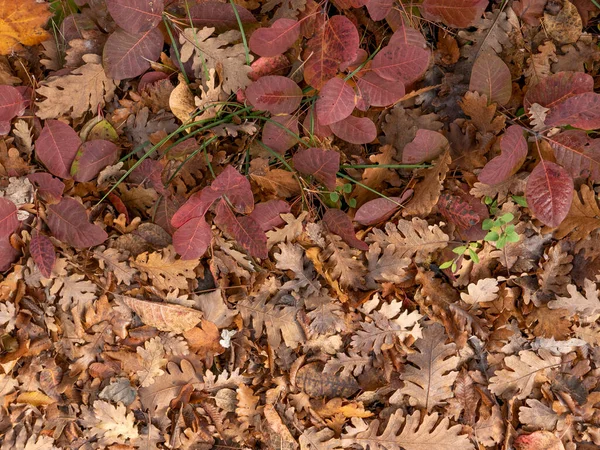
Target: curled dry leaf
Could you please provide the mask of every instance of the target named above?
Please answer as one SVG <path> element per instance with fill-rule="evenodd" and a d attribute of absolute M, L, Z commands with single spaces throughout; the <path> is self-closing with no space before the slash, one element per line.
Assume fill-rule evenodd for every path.
<path fill-rule="evenodd" d="M 202 313 L 194 309 L 175 304 L 154 302 L 147 301 L 125 296 L 118 296 L 117 298 L 139 316 L 143 323 L 162 331 L 179 333 L 183 333 L 195 327 L 202 319 Z"/>

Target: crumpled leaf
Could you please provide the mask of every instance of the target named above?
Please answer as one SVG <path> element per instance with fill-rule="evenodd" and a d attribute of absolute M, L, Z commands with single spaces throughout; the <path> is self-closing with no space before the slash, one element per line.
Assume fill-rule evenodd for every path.
<path fill-rule="evenodd" d="M 154 327 L 161 331 L 181 333 L 189 330 L 198 324 L 202 318 L 202 313 L 194 309 L 175 304 L 156 302 L 151 302 L 126 296 L 119 296 L 118 299 L 138 315 L 144 324 Z"/>

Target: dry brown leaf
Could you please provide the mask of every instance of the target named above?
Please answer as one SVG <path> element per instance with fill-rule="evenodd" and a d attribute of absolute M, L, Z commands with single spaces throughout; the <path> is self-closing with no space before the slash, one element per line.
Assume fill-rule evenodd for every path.
<path fill-rule="evenodd" d="M 371 190 L 375 190 L 381 192 L 383 189 L 383 182 L 388 183 L 393 186 L 397 186 L 401 183 L 396 171 L 385 168 L 369 168 L 364 170 L 362 177 L 362 183 L 372 189 L 369 190 L 359 185 L 357 185 L 352 194 L 352 198 L 356 198 L 357 206 L 359 207 L 370 200 L 378 196 Z M 396 152 L 394 148 L 390 145 L 384 145 L 379 149 L 380 153 L 369 157 L 372 164 L 388 165 L 396 163 L 394 159 Z"/>
<path fill-rule="evenodd" d="M 579 241 L 587 237 L 595 230 L 600 228 L 600 208 L 598 204 L 596 193 L 591 188 L 586 185 L 582 185 L 578 194 L 576 190 L 573 195 L 573 200 L 568 215 L 554 232 L 554 237 L 560 240 L 567 236 L 571 241 Z"/>
<path fill-rule="evenodd" d="M 36 2 L 35 0 L 3 0 L 0 4 L 0 55 L 7 55 L 14 51 L 22 50 L 21 44 L 28 46 L 32 46 L 49 39 L 50 35 L 43 28 L 52 14 L 49 9 L 49 4 Z"/>
<path fill-rule="evenodd" d="M 198 354 L 202 357 L 208 356 L 210 357 L 221 353 L 225 350 L 219 342 L 221 338 L 218 328 L 215 324 L 207 320 L 202 319 L 199 327 L 192 328 L 186 331 L 183 335 L 188 342 L 189 347 L 191 351 Z"/>
<path fill-rule="evenodd" d="M 118 299 L 138 315 L 144 324 L 152 326 L 161 331 L 181 333 L 188 331 L 201 321 L 202 317 L 202 313 L 194 309 L 174 304 L 145 301 L 126 296 L 119 296 Z"/>
<path fill-rule="evenodd" d="M 424 175 L 423 180 L 415 187 L 413 197 L 402 210 L 403 217 L 409 217 L 413 216 L 424 217 L 430 214 L 439 199 L 442 190 L 442 186 L 447 174 L 451 160 L 450 152 L 447 152 L 436 160 L 433 168 L 426 169 L 422 169 L 418 175 Z"/>
<path fill-rule="evenodd" d="M 175 259 L 175 253 L 172 247 L 168 247 L 161 252 L 145 253 L 138 255 L 131 265 L 135 267 L 144 275 L 143 279 L 151 280 L 153 285 L 157 288 L 162 290 L 169 291 L 173 289 L 188 289 L 188 279 L 195 279 L 194 268 L 199 265 L 199 260 L 185 260 Z"/>

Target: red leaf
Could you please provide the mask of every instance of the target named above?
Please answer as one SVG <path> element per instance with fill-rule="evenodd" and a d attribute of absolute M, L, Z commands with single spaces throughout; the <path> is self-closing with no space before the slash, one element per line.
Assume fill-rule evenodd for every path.
<path fill-rule="evenodd" d="M 557 164 L 542 160 L 533 170 L 529 177 L 526 188 L 526 199 L 529 207 L 533 213 L 541 222 L 550 227 L 558 227 L 568 213 L 573 199 L 574 184 L 572 179 L 566 170 Z"/>
<path fill-rule="evenodd" d="M 465 28 L 473 25 L 481 17 L 489 2 L 486 0 L 425 0 L 422 4 L 422 13 L 426 19 L 434 21 L 440 21 L 451 27 L 460 28 Z"/>
<path fill-rule="evenodd" d="M 62 178 L 70 178 L 70 169 L 77 153 L 78 148 L 81 144 L 81 140 L 75 131 L 68 125 L 57 120 L 47 120 L 45 125 L 36 142 L 36 158 L 45 165 L 52 174 Z"/>
<path fill-rule="evenodd" d="M 48 206 L 49 213 L 47 223 L 54 236 L 58 239 L 76 248 L 86 248 L 98 245 L 104 242 L 108 237 L 106 232 L 97 225 L 90 223 L 84 206 L 73 198 L 65 197 L 57 204 Z"/>
<path fill-rule="evenodd" d="M 417 30 L 402 23 L 394 33 L 391 37 L 388 46 L 409 45 L 413 45 L 423 49 L 427 48 L 427 42 L 421 32 Z"/>
<path fill-rule="evenodd" d="M 443 193 L 440 197 L 437 205 L 440 212 L 447 220 L 464 229 L 468 229 L 481 221 L 481 217 L 473 206 L 464 197 L 453 195 L 447 193 Z"/>
<path fill-rule="evenodd" d="M 166 189 L 162 180 L 162 174 L 164 167 L 160 161 L 149 159 L 142 160 L 142 162 L 139 166 L 135 168 L 128 178 L 132 183 L 141 184 L 147 183 L 161 195 L 168 195 L 168 190 Z M 195 150 L 198 146 L 194 140 L 190 139 L 183 142 L 172 148 L 169 156 L 173 156 L 176 152 L 180 151 L 184 154 L 187 149 L 184 145 L 184 142 L 189 142 L 191 146 L 191 150 Z"/>
<path fill-rule="evenodd" d="M 304 69 L 304 78 L 306 82 L 314 88 L 319 89 L 330 79 L 336 76 L 340 64 L 344 62 L 353 61 L 356 57 L 359 46 L 359 37 L 357 28 L 346 16 L 336 15 L 325 21 L 323 27 L 318 31 L 317 35 L 308 41 L 306 50 L 307 58 Z"/>
<path fill-rule="evenodd" d="M 550 127 L 569 125 L 573 127 L 589 130 L 600 128 L 600 95 L 592 92 L 585 93 L 574 95 L 559 103 L 551 109 L 546 118 L 545 124 Z"/>
<path fill-rule="evenodd" d="M 433 160 L 447 149 L 449 145 L 448 141 L 445 136 L 438 132 L 425 129 L 418 129 L 414 140 L 405 146 L 402 155 L 402 164 L 418 164 L 424 162 Z"/>
<path fill-rule="evenodd" d="M 65 184 L 50 174 L 45 172 L 40 172 L 36 173 L 30 174 L 26 176 L 36 189 L 39 196 L 47 203 L 58 203 L 62 197 L 65 188 Z"/>
<path fill-rule="evenodd" d="M 400 208 L 402 203 L 406 201 L 412 195 L 413 191 L 409 188 L 401 197 L 377 198 L 364 203 L 356 212 L 354 220 L 362 225 L 368 226 L 373 225 L 389 218 Z"/>
<path fill-rule="evenodd" d="M 369 247 L 366 243 L 356 238 L 353 224 L 347 214 L 340 210 L 336 209 L 328 209 L 323 217 L 323 221 L 329 230 L 331 232 L 341 237 L 348 245 L 364 251 L 368 251 Z"/>
<path fill-rule="evenodd" d="M 254 200 L 252 190 L 248 179 L 239 173 L 233 166 L 229 165 L 224 170 L 224 171 L 215 178 L 210 187 L 213 192 L 219 196 L 226 195 L 236 211 L 240 213 L 250 214 L 254 206 Z"/>
<path fill-rule="evenodd" d="M 10 243 L 9 239 L 8 237 L 0 238 L 0 272 L 3 272 L 9 269 L 12 263 L 20 254 L 19 252 L 14 249 Z"/>
<path fill-rule="evenodd" d="M 114 163 L 118 156 L 118 149 L 116 145 L 110 141 L 97 139 L 83 143 L 79 149 L 71 167 L 71 174 L 76 181 L 81 182 L 85 182 L 90 181 L 98 175 L 101 170 Z"/>
<path fill-rule="evenodd" d="M 489 102 L 496 102 L 501 105 L 507 104 L 510 100 L 512 93 L 512 83 L 510 71 L 505 62 L 497 56 L 490 53 L 486 53 L 477 58 L 472 69 L 469 88 L 470 91 L 474 91 L 486 96 Z"/>
<path fill-rule="evenodd" d="M 395 103 L 405 95 L 405 87 L 402 81 L 392 81 L 382 78 L 374 72 L 370 71 L 356 81 L 357 88 L 361 101 L 357 107 L 365 112 L 369 106 L 379 107 L 383 107 L 391 105 Z"/>
<path fill-rule="evenodd" d="M 200 258 L 205 252 L 210 244 L 212 237 L 211 227 L 203 217 L 195 217 L 188 221 L 173 233 L 173 245 L 176 252 L 180 255 L 182 260 L 191 260 Z"/>
<path fill-rule="evenodd" d="M 249 216 L 236 217 L 224 200 L 221 200 L 216 209 L 215 223 L 234 238 L 248 251 L 250 255 L 258 258 L 265 259 L 268 257 L 267 243 L 267 238 L 265 233 L 257 222 Z"/>
<path fill-rule="evenodd" d="M 17 209 L 14 203 L 11 201 L 0 196 L 0 239 L 8 238 L 9 236 L 17 230 L 20 224 L 19 220 L 17 218 Z"/>
<path fill-rule="evenodd" d="M 255 81 L 262 77 L 269 75 L 285 75 L 288 71 L 290 67 L 290 63 L 288 59 L 285 55 L 279 55 L 272 57 L 260 57 L 251 64 L 252 71 L 247 76 L 253 81 Z"/>
<path fill-rule="evenodd" d="M 247 99 L 254 108 L 267 111 L 273 114 L 289 114 L 295 111 L 300 104 L 303 94 L 299 86 L 293 80 L 282 76 L 273 75 L 263 77 L 249 85 L 245 92 Z"/>
<path fill-rule="evenodd" d="M 153 221 L 171 235 L 175 233 L 175 227 L 171 224 L 171 220 L 181 204 L 182 203 L 178 199 L 173 197 L 161 196 L 158 200 L 156 206 L 153 211 Z"/>
<path fill-rule="evenodd" d="M 126 218 L 126 222 L 129 223 L 130 221 L 129 213 L 126 206 L 122 200 L 119 196 L 112 192 L 110 193 L 109 193 L 107 197 L 114 207 L 119 214 L 123 214 Z"/>
<path fill-rule="evenodd" d="M 355 103 L 355 98 L 354 91 L 342 78 L 332 78 L 323 85 L 316 103 L 316 110 L 317 116 L 321 125 L 329 125 L 344 119 L 350 115 L 354 109 Z"/>
<path fill-rule="evenodd" d="M 552 108 L 564 100 L 574 95 L 593 91 L 594 80 L 590 75 L 579 72 L 559 72 L 541 80 L 540 82 L 532 87 L 526 92 L 523 104 L 527 111 L 533 103 L 537 103 L 547 108 Z"/>
<path fill-rule="evenodd" d="M 596 181 L 600 180 L 600 140 L 590 138 L 588 134 L 582 130 L 568 130 L 548 138 L 558 164 L 562 165 L 573 177 L 577 177 L 590 175 L 592 181 Z"/>
<path fill-rule="evenodd" d="M 231 29 L 237 29 L 239 28 L 235 12 L 231 3 L 225 3 L 209 0 L 196 5 L 192 5 L 189 9 L 193 24 L 197 27 L 214 27 L 218 33 Z M 242 24 L 257 22 L 252 13 L 242 6 L 236 5 L 236 9 Z"/>
<path fill-rule="evenodd" d="M 156 26 L 161 22 L 164 5 L 163 0 L 106 0 L 106 5 L 109 12 L 118 26 L 130 33 L 138 33 L 148 31 Z"/>
<path fill-rule="evenodd" d="M 20 92 L 14 87 L 6 85 L 0 85 L 0 135 L 5 135 L 9 133 L 11 128 L 10 122 L 14 117 L 23 113 L 25 109 L 25 102 Z"/>
<path fill-rule="evenodd" d="M 293 160 L 294 167 L 303 174 L 313 176 L 320 181 L 330 190 L 334 190 L 336 185 L 336 175 L 339 169 L 340 163 L 340 154 L 332 150 L 325 150 L 317 148 L 309 148 L 300 150 L 294 155 Z"/>
<path fill-rule="evenodd" d="M 330 138 L 333 134 L 329 126 L 320 124 L 314 108 L 310 108 L 305 117 L 303 122 L 303 126 L 305 130 L 305 135 L 311 136 L 315 136 L 321 139 Z"/>
<path fill-rule="evenodd" d="M 350 116 L 339 122 L 334 123 L 329 126 L 332 132 L 341 139 L 354 144 L 366 144 L 372 142 L 377 136 L 377 130 L 375 125 L 368 117 L 359 118 L 354 116 Z"/>
<path fill-rule="evenodd" d="M 373 59 L 372 68 L 376 74 L 385 79 L 392 81 L 401 81 L 406 85 L 410 84 L 423 76 L 429 66 L 430 54 L 428 50 L 413 45 L 403 44 L 389 45 L 382 49 Z"/>
<path fill-rule="evenodd" d="M 37 232 L 35 232 L 29 244 L 29 251 L 35 263 L 38 267 L 42 275 L 47 278 L 51 276 L 56 257 L 54 245 L 48 237 Z"/>
<path fill-rule="evenodd" d="M 156 27 L 148 31 L 139 33 L 131 34 L 119 28 L 109 36 L 104 46 L 103 55 L 103 64 L 107 77 L 119 80 L 136 77 L 140 75 L 150 68 L 150 62 L 155 61 L 159 58 L 164 42 L 162 34 Z"/>
<path fill-rule="evenodd" d="M 291 47 L 298 39 L 300 35 L 300 28 L 299 23 L 296 19 L 279 18 L 270 27 L 257 29 L 251 36 L 249 42 L 249 46 L 252 51 L 260 56 L 270 57 L 278 55 L 283 53 Z"/>
<path fill-rule="evenodd" d="M 501 183 L 516 173 L 526 159 L 528 150 L 527 143 L 523 135 L 523 131 L 521 127 L 517 125 L 512 125 L 506 131 L 503 136 L 500 144 L 501 154 L 487 163 L 478 176 L 479 181 L 486 184 L 492 185 Z"/>
<path fill-rule="evenodd" d="M 285 220 L 281 218 L 281 214 L 289 213 L 291 209 L 289 204 L 282 200 L 275 199 L 262 203 L 257 204 L 249 217 L 255 220 L 263 231 L 268 231 L 285 224 Z"/>
<path fill-rule="evenodd" d="M 279 153 L 283 154 L 297 144 L 298 140 L 295 136 L 286 130 L 289 130 L 297 136 L 299 132 L 298 118 L 294 115 L 282 115 L 280 116 L 273 116 L 270 121 L 266 122 L 262 132 L 262 141 L 266 146 Z M 278 122 L 281 126 L 277 126 Z"/>
<path fill-rule="evenodd" d="M 372 20 L 376 21 L 383 20 L 387 16 L 391 9 L 394 3 L 394 0 L 369 0 L 366 5 L 367 9 Z"/>
<path fill-rule="evenodd" d="M 188 199 L 174 214 L 170 222 L 173 227 L 180 227 L 193 218 L 199 217 L 203 217 L 217 198 L 219 198 L 220 194 L 215 192 L 208 187 L 207 187 L 195 193 L 191 196 Z"/>

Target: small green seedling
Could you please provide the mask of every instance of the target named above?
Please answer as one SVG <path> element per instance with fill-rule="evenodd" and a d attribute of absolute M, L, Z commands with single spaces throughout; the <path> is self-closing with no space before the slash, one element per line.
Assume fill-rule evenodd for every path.
<path fill-rule="evenodd" d="M 457 263 L 460 258 L 469 259 L 475 263 L 479 263 L 479 258 L 475 250 L 481 245 L 477 242 L 472 242 L 467 244 L 456 247 L 451 251 L 457 255 L 457 256 L 451 260 L 445 262 L 440 265 L 440 269 L 445 269 L 450 268 L 454 274 L 457 270 Z"/>
<path fill-rule="evenodd" d="M 495 219 L 485 219 L 482 224 L 482 229 L 488 232 L 484 239 L 486 241 L 491 242 L 495 242 L 497 248 L 500 249 L 504 248 L 509 242 L 517 242 L 521 239 L 519 235 L 515 230 L 515 226 L 510 224 L 514 219 L 514 215 L 511 213 L 506 213 Z"/>
<path fill-rule="evenodd" d="M 329 193 L 329 198 L 332 203 L 337 203 L 342 195 L 343 194 L 351 194 L 353 187 L 351 183 L 345 183 L 344 185 L 336 187 L 335 191 Z M 348 202 L 348 206 L 352 208 L 356 207 L 356 198 L 351 198 Z"/>

